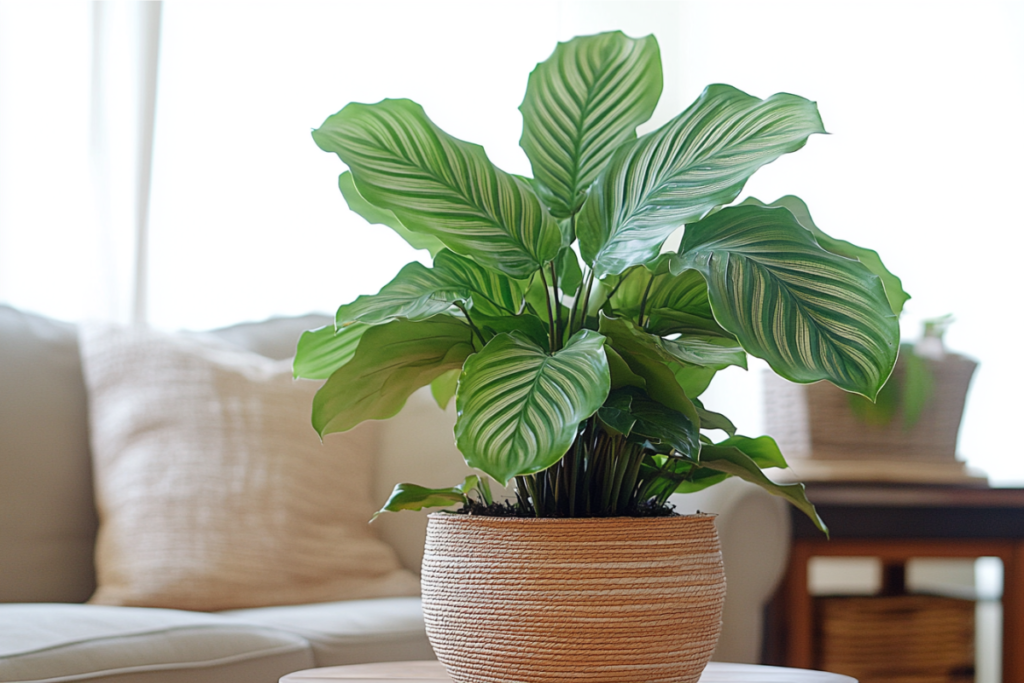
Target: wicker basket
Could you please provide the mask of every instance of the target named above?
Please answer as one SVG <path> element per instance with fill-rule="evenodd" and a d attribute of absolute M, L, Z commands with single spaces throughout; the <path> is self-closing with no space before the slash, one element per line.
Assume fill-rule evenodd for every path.
<path fill-rule="evenodd" d="M 890 423 L 884 426 L 866 424 L 856 417 L 850 406 L 850 395 L 826 382 L 805 385 L 793 384 L 770 372 L 764 375 L 765 432 L 774 437 L 789 461 L 797 478 L 803 481 L 827 480 L 916 481 L 936 483 L 984 483 L 984 478 L 968 470 L 956 456 L 956 444 L 967 393 L 977 363 L 962 356 L 948 353 L 942 361 L 925 361 L 934 381 L 933 393 L 916 423 L 906 428 L 902 412 L 898 412 Z M 902 359 L 896 363 L 892 381 L 898 382 L 905 369 Z"/>
<path fill-rule="evenodd" d="M 720 547 L 713 515 L 648 518 L 565 519 L 500 518 L 436 513 L 430 516 L 422 572 L 423 606 L 428 636 L 437 656 L 457 683 L 565 683 L 572 680 L 611 683 L 691 683 L 698 680 L 711 656 L 720 633 L 725 583 Z"/>
<path fill-rule="evenodd" d="M 974 601 L 953 598 L 919 595 L 820 598 L 816 600 L 820 660 L 817 665 L 822 669 L 855 677 L 862 683 L 966 683 L 974 680 Z"/>

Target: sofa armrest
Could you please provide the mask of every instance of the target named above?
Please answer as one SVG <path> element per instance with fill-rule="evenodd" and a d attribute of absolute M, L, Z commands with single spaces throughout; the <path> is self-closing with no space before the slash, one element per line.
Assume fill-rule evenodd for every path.
<path fill-rule="evenodd" d="M 727 584 L 722 633 L 713 660 L 757 664 L 760 660 L 763 635 L 764 609 L 773 596 L 785 571 L 789 555 L 791 522 L 786 502 L 756 486 L 737 479 L 730 479 L 698 493 L 673 496 L 671 500 L 682 514 L 698 511 L 718 514 L 717 525 L 721 541 Z"/>
<path fill-rule="evenodd" d="M 382 506 L 398 483 L 409 482 L 432 488 L 450 487 L 462 482 L 465 477 L 473 473 L 454 444 L 453 430 L 456 417 L 453 399 L 445 411 L 441 410 L 432 397 L 428 386 L 413 393 L 400 413 L 382 424 L 378 457 L 374 474 L 373 501 Z M 428 514 L 431 510 L 416 512 L 405 511 L 381 515 L 373 523 L 379 536 L 395 548 L 404 567 L 419 574 L 422 559 Z"/>

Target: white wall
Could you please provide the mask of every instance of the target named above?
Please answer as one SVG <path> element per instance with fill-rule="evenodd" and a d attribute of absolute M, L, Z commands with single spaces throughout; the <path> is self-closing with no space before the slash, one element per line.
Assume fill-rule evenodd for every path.
<path fill-rule="evenodd" d="M 748 193 L 767 201 L 792 192 L 807 201 L 818 224 L 829 233 L 878 250 L 914 296 L 904 314 L 904 332 L 916 336 L 920 320 L 951 312 L 958 318 L 946 337 L 950 347 L 981 360 L 962 432 L 960 452 L 999 481 L 1024 480 L 1024 455 L 1001 434 L 1016 422 L 1024 376 L 1016 343 L 1022 332 L 1019 275 L 1024 232 L 1016 201 L 1024 176 L 1024 4 L 1010 0 L 943 2 L 845 0 L 636 2 L 557 1 L 191 2 L 168 0 L 164 3 L 151 226 L 150 319 L 157 326 L 201 328 L 280 314 L 330 310 L 362 293 L 374 292 L 417 254 L 383 227 L 367 225 L 346 208 L 335 186 L 341 162 L 315 148 L 309 131 L 348 102 L 410 96 L 449 133 L 484 145 L 499 167 L 526 174 L 530 168 L 517 144 L 521 125 L 518 109 L 530 70 L 562 39 L 617 27 L 632 35 L 657 34 L 665 62 L 666 90 L 651 126 L 668 120 L 712 82 L 727 82 L 760 97 L 785 90 L 816 100 L 831 136 L 815 136 L 803 150 L 762 169 L 747 186 Z M 89 17 L 81 2 L 48 3 L 34 20 L 10 20 L 9 8 L 31 4 L 0 1 L 0 300 L 69 319 L 123 309 L 119 286 L 124 242 L 98 231 L 88 215 L 88 35 L 72 25 Z M 751 435 L 762 429 L 757 373 L 727 372 L 708 397 Z"/>

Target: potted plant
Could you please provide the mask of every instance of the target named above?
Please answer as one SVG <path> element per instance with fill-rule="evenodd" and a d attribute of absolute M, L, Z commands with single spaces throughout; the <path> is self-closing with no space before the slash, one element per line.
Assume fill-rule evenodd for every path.
<path fill-rule="evenodd" d="M 766 427 L 788 453 L 797 477 L 826 480 L 984 484 L 984 475 L 971 471 L 955 452 L 970 383 L 978 363 L 968 357 L 947 351 L 942 338 L 953 317 L 949 315 L 924 321 L 919 340 L 901 343 L 898 360 L 888 381 L 873 402 L 859 395 L 845 393 L 827 384 L 796 386 L 771 376 L 766 377 L 765 394 L 771 408 L 766 413 Z"/>
<path fill-rule="evenodd" d="M 738 476 L 783 496 L 825 529 L 800 485 L 775 485 L 761 469 L 787 465 L 772 439 L 740 436 L 727 417 L 704 408 L 699 397 L 717 371 L 758 355 L 783 377 L 802 383 L 824 380 L 873 399 L 893 368 L 898 348 L 897 313 L 882 283 L 890 277 L 880 262 L 806 224 L 783 205 L 732 204 L 751 173 L 824 131 L 814 102 L 782 93 L 762 100 L 725 85 L 711 85 L 688 110 L 639 139 L 635 128 L 651 116 L 662 90 L 658 42 L 611 32 L 562 42 L 531 74 L 523 104 L 522 147 L 533 165 L 533 179 L 507 174 L 491 164 L 482 148 L 445 134 L 409 99 L 348 105 L 312 133 L 316 143 L 348 165 L 339 185 L 351 208 L 372 222 L 387 225 L 434 258 L 432 268 L 412 262 L 377 293 L 340 307 L 335 324 L 302 335 L 295 363 L 295 375 L 326 380 L 313 403 L 313 424 L 321 435 L 397 414 L 412 391 L 429 384 L 440 406 L 456 400 L 455 442 L 469 465 L 483 473 L 445 490 L 399 484 L 381 512 L 460 504 L 470 514 L 432 514 L 423 569 L 424 607 L 431 642 L 456 681 L 691 681 L 700 676 L 717 640 L 724 586 L 713 521 L 709 516 L 671 516 L 668 497 Z M 516 488 L 514 502 L 493 502 L 487 477 Z M 664 251 L 665 240 L 685 225 L 679 248 Z"/>

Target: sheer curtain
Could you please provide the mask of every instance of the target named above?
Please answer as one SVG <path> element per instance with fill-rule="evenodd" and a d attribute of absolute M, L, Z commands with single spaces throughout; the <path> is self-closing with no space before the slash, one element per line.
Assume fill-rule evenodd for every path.
<path fill-rule="evenodd" d="M 540 1 L 202 2 L 166 1 L 161 16 L 151 203 L 147 214 L 141 187 L 146 65 L 155 59 L 153 21 L 127 20 L 97 43 L 97 8 L 88 2 L 0 3 L 0 300 L 59 317 L 143 318 L 162 328 L 204 328 L 277 314 L 328 311 L 361 293 L 374 292 L 417 254 L 386 229 L 368 225 L 347 210 L 335 185 L 341 162 L 315 148 L 308 132 L 348 102 L 397 97 L 415 98 L 443 129 L 485 146 L 494 163 L 511 172 L 530 172 L 518 143 L 521 123 L 517 109 L 531 68 L 549 55 L 556 41 L 611 28 L 660 38 L 666 77 L 665 93 L 651 126 L 663 123 L 713 82 L 726 82 L 761 97 L 785 90 L 818 101 L 829 136 L 815 136 L 804 149 L 759 171 L 744 192 L 767 201 L 792 193 L 806 200 L 820 226 L 832 235 L 877 249 L 914 297 L 903 317 L 905 336 L 916 337 L 921 320 L 951 312 L 958 319 L 947 335 L 948 346 L 981 360 L 963 426 L 960 451 L 997 481 L 1024 480 L 1024 457 L 1003 445 L 1003 425 L 1014 424 L 1024 375 L 1015 343 L 1022 333 L 1016 263 L 1024 247 L 1024 225 L 1013 201 L 1024 179 L 1018 160 L 1024 153 L 1024 17 L 1017 1 L 938 2 L 849 0 Z M 750 372 L 726 372 L 707 399 L 733 417 L 746 434 L 762 429 L 757 364 Z M 95 79 L 106 73 L 131 94 L 122 103 Z M 102 3 L 122 13 L 159 3 Z M 148 214 L 147 246 L 136 240 Z"/>
<path fill-rule="evenodd" d="M 0 301 L 66 319 L 95 318 L 140 322 L 146 320 L 146 244 L 160 2 L 0 2 Z"/>

